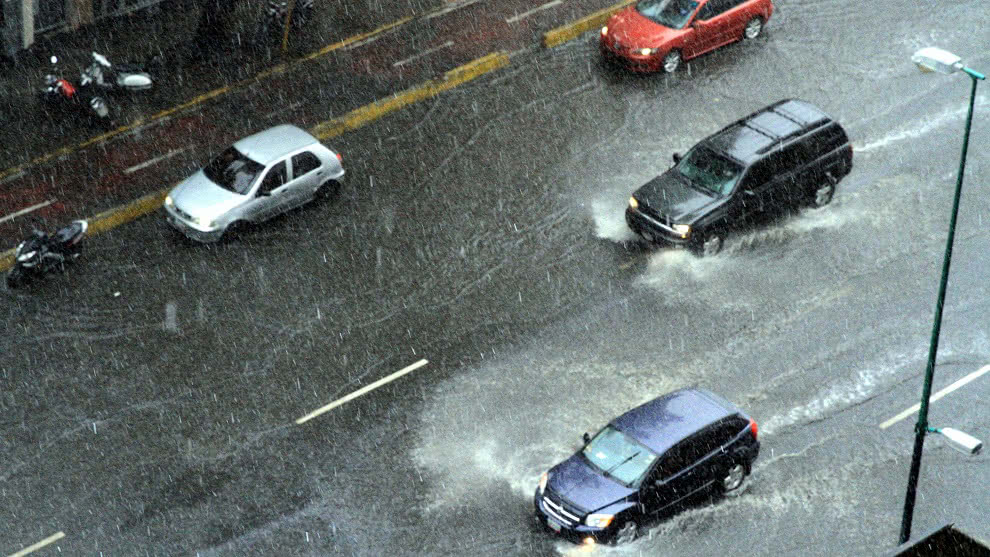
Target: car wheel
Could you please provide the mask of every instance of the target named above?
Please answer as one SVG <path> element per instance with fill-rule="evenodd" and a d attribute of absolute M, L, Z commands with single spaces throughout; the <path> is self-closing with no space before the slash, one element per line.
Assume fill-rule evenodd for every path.
<path fill-rule="evenodd" d="M 722 250 L 724 243 L 724 239 L 721 233 L 713 231 L 707 234 L 701 242 L 696 247 L 698 255 L 702 257 L 711 257 L 718 254 Z"/>
<path fill-rule="evenodd" d="M 678 50 L 672 50 L 662 59 L 662 67 L 665 73 L 673 73 L 679 68 L 681 61 L 681 56 Z"/>
<path fill-rule="evenodd" d="M 748 474 L 744 465 L 740 463 L 734 463 L 725 473 L 720 483 L 720 487 L 723 494 L 727 494 L 737 492 L 744 482 Z"/>
<path fill-rule="evenodd" d="M 831 202 L 836 188 L 835 180 L 830 177 L 826 183 L 820 185 L 813 193 L 811 201 L 812 207 L 819 208 L 823 207 Z"/>
<path fill-rule="evenodd" d="M 626 520 L 617 531 L 614 539 L 615 545 L 628 544 L 635 540 L 638 535 L 638 524 L 633 520 Z"/>
<path fill-rule="evenodd" d="M 759 17 L 753 17 L 746 25 L 744 29 L 744 39 L 751 40 L 757 38 L 761 34 L 763 27 L 763 20 Z"/>

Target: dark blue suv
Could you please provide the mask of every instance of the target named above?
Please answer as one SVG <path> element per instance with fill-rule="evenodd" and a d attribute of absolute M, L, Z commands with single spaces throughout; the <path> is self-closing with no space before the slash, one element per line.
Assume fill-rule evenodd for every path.
<path fill-rule="evenodd" d="M 577 543 L 627 542 L 634 540 L 642 522 L 705 489 L 725 493 L 740 489 L 759 452 L 756 422 L 733 404 L 705 389 L 689 388 L 666 394 L 629 411 L 613 420 L 593 437 L 586 434 L 584 448 L 542 475 L 534 499 L 536 519 L 551 530 Z"/>

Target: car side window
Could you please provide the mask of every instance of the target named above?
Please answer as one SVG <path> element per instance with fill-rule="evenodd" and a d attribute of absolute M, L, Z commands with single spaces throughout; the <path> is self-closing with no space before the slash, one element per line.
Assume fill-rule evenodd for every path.
<path fill-rule="evenodd" d="M 772 159 L 768 157 L 757 162 L 751 166 L 747 173 L 743 183 L 743 189 L 754 190 L 758 189 L 772 179 L 773 175 Z"/>
<path fill-rule="evenodd" d="M 286 165 L 285 161 L 281 161 L 270 169 L 262 181 L 259 191 L 261 194 L 270 193 L 275 189 L 286 183 L 287 177 Z"/>
<path fill-rule="evenodd" d="M 321 166 L 320 160 L 311 152 L 306 151 L 293 156 L 292 159 L 293 177 L 297 178 L 314 170 Z"/>
<path fill-rule="evenodd" d="M 666 452 L 660 464 L 661 474 L 661 478 L 668 478 L 693 465 L 703 456 L 708 452 L 700 441 L 699 437 L 697 434 L 683 441 Z"/>
<path fill-rule="evenodd" d="M 707 20 L 719 15 L 734 7 L 734 6 L 739 3 L 732 0 L 709 0 L 709 2 L 705 4 L 699 12 L 698 19 Z"/>

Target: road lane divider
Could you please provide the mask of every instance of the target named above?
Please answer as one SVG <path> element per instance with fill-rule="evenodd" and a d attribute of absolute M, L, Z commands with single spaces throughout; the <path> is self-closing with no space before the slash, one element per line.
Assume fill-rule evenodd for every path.
<path fill-rule="evenodd" d="M 41 203 L 22 209 L 10 214 L 0 218 L 0 223 L 12 220 L 17 217 L 32 212 L 36 210 L 47 206 L 58 200 L 55 199 L 50 199 Z"/>
<path fill-rule="evenodd" d="M 296 424 L 300 425 L 331 410 L 401 377 L 415 370 L 428 364 L 427 359 L 422 359 L 414 363 L 349 394 L 296 420 Z"/>
<path fill-rule="evenodd" d="M 356 109 L 342 116 L 316 125 L 309 132 L 319 139 L 324 140 L 338 136 L 363 126 L 405 106 L 433 97 L 443 92 L 473 80 L 485 74 L 507 66 L 509 62 L 509 55 L 503 52 L 495 52 L 448 71 L 443 76 Z"/>
<path fill-rule="evenodd" d="M 635 2 L 635 0 L 623 0 L 622 2 L 596 12 L 568 24 L 553 29 L 545 33 L 543 39 L 543 45 L 547 48 L 552 48 L 576 38 L 587 31 L 603 26 L 611 15 L 625 7 Z"/>
<path fill-rule="evenodd" d="M 31 553 L 32 553 L 65 537 L 64 532 L 60 531 L 40 541 L 10 555 L 7 557 L 22 557 Z"/>
<path fill-rule="evenodd" d="M 977 379 L 990 371 L 990 365 L 986 365 L 978 370 L 965 376 L 929 397 L 929 404 L 938 400 L 950 393 Z M 880 429 L 886 429 L 898 422 L 920 411 L 920 403 L 918 403 L 884 422 L 879 425 Z"/>
<path fill-rule="evenodd" d="M 123 171 L 124 175 L 128 175 L 168 159 L 173 157 L 189 149 L 189 147 L 184 147 L 175 149 L 165 154 L 153 158 L 128 168 Z"/>
<path fill-rule="evenodd" d="M 522 13 L 517 14 L 512 17 L 505 19 L 506 24 L 510 24 L 515 23 L 524 19 L 536 13 L 556 6 L 562 4 L 563 0 L 552 0 L 552 1 L 536 7 Z"/>

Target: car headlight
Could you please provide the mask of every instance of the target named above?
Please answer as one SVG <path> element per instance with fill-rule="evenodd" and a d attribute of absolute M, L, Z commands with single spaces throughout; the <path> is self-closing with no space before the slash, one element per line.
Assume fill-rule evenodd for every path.
<path fill-rule="evenodd" d="M 27 261 L 34 257 L 38 251 L 34 250 L 29 252 L 18 255 L 17 258 L 18 261 Z"/>
<path fill-rule="evenodd" d="M 683 238 L 688 238 L 690 234 L 691 230 L 690 225 L 682 224 L 674 224 L 673 227 L 674 231 L 679 234 Z"/>
<path fill-rule="evenodd" d="M 549 476 L 548 472 L 544 472 L 541 476 L 539 482 L 539 489 L 540 493 L 544 492 L 548 481 Z"/>
<path fill-rule="evenodd" d="M 604 38 L 605 35 L 606 37 L 608 32 L 608 28 L 607 26 L 603 26 L 601 30 L 601 34 Z"/>
<path fill-rule="evenodd" d="M 642 48 L 638 50 L 639 55 L 648 56 L 652 55 L 656 53 L 658 49 L 656 48 Z"/>
<path fill-rule="evenodd" d="M 605 528 L 609 526 L 614 519 L 614 515 L 610 514 L 589 514 L 585 520 L 586 525 L 598 528 Z"/>
<path fill-rule="evenodd" d="M 167 195 L 165 199 L 164 204 L 169 207 L 174 207 L 174 202 L 170 195 Z"/>
<path fill-rule="evenodd" d="M 639 202 L 634 198 L 636 197 L 630 197 L 629 200 L 629 207 L 633 209 L 638 209 Z"/>

